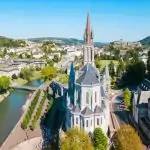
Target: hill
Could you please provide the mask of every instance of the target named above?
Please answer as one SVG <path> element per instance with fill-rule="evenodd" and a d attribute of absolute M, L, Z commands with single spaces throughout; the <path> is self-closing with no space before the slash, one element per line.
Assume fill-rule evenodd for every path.
<path fill-rule="evenodd" d="M 0 47 L 24 47 L 26 45 L 25 41 L 21 40 L 16 40 L 9 38 L 1 36 L 0 37 Z"/>
<path fill-rule="evenodd" d="M 65 38 L 51 37 L 43 37 L 41 38 L 33 38 L 27 39 L 30 41 L 37 42 L 41 43 L 40 42 L 52 41 L 63 45 L 83 45 L 84 43 L 84 41 L 82 40 L 77 39 L 73 38 Z M 96 42 L 94 43 L 96 47 L 97 45 L 98 47 L 103 46 L 108 44 L 105 43 Z"/>
<path fill-rule="evenodd" d="M 150 36 L 147 37 L 139 41 L 142 45 L 150 45 Z"/>

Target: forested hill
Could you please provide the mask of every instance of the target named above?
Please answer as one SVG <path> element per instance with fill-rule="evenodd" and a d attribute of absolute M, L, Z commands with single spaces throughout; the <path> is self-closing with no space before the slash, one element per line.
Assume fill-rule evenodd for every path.
<path fill-rule="evenodd" d="M 51 41 L 64 45 L 83 45 L 84 43 L 84 41 L 82 40 L 77 39 L 73 38 L 65 38 L 51 37 L 44 37 L 40 38 L 35 38 L 27 39 L 34 42 L 40 42 Z M 107 43 L 96 42 L 94 43 L 96 47 L 97 45 L 98 47 L 101 46 L 107 45 Z"/>
<path fill-rule="evenodd" d="M 22 40 L 16 40 L 9 38 L 0 36 L 0 47 L 11 47 L 9 48 L 14 47 L 22 47 L 26 46 L 26 42 Z"/>
<path fill-rule="evenodd" d="M 141 40 L 140 39 L 140 43 L 143 45 L 150 45 L 150 36 L 149 36 L 145 38 Z"/>

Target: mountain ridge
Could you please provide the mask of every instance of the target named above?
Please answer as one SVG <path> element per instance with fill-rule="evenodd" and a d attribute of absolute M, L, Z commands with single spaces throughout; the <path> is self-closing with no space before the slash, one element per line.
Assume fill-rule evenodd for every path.
<path fill-rule="evenodd" d="M 147 37 L 139 41 L 142 45 L 150 45 L 150 36 L 147 36 Z"/>
<path fill-rule="evenodd" d="M 61 44 L 68 45 L 83 45 L 84 44 L 84 40 L 77 39 L 75 38 L 71 38 L 57 37 L 41 37 L 37 38 L 29 38 L 28 40 L 30 41 L 37 42 L 52 41 L 57 42 Z M 101 46 L 108 45 L 108 43 L 96 42 L 93 43 L 97 46 Z"/>

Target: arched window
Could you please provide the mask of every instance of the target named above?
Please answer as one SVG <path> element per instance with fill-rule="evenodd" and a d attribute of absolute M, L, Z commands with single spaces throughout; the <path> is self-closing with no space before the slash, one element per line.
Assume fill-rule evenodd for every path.
<path fill-rule="evenodd" d="M 97 101 L 97 92 L 95 92 L 95 104 Z"/>
<path fill-rule="evenodd" d="M 89 104 L 89 92 L 86 92 L 86 103 Z"/>

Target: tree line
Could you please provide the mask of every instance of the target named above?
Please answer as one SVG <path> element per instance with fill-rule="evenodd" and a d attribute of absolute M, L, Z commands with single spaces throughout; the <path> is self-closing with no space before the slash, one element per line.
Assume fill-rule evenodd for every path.
<path fill-rule="evenodd" d="M 37 121 L 38 121 L 41 115 L 42 110 L 45 102 L 46 100 L 46 95 L 44 95 L 41 101 L 40 102 L 40 103 L 36 111 L 35 117 L 34 115 L 32 122 L 31 120 L 31 122 L 30 129 L 33 130 L 35 129 Z"/>
<path fill-rule="evenodd" d="M 36 94 L 30 105 L 26 114 L 21 125 L 22 128 L 25 129 L 27 128 L 29 123 L 31 120 L 32 115 L 34 111 L 38 101 L 41 93 L 41 90 L 39 89 Z"/>
<path fill-rule="evenodd" d="M 93 138 L 89 137 L 89 135 L 85 132 L 84 131 L 77 128 L 77 127 L 75 128 L 70 128 L 64 135 L 60 140 L 60 148 L 63 150 L 107 150 L 108 148 L 108 144 L 109 144 L 108 140 L 106 136 L 103 132 L 101 128 L 97 128 L 95 129 L 93 134 Z M 133 149 L 138 150 L 142 150 L 142 143 L 140 138 L 134 128 L 129 125 L 122 125 L 116 132 L 114 135 L 112 142 L 112 143 L 109 148 L 112 150 L 129 150 Z M 56 140 L 53 140 L 54 143 L 50 144 L 45 150 L 51 150 L 56 149 L 57 145 Z"/>
<path fill-rule="evenodd" d="M 0 37 L 0 47 L 5 47 L 9 48 L 18 47 L 23 47 L 27 45 L 25 41 L 19 40 L 15 40 L 3 37 Z"/>
<path fill-rule="evenodd" d="M 9 77 L 5 76 L 1 76 L 0 79 L 0 93 L 4 93 L 7 92 L 7 91 L 10 87 L 11 84 L 10 79 Z"/>

